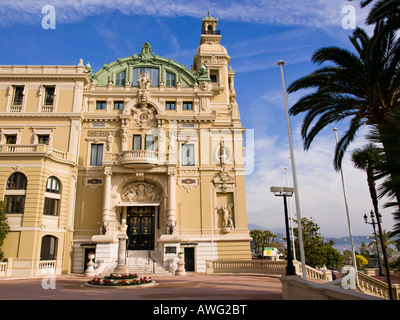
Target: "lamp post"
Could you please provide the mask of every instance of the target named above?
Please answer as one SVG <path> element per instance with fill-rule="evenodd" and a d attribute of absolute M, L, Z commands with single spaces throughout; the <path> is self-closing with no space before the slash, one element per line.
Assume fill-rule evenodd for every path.
<path fill-rule="evenodd" d="M 343 171 L 341 167 L 340 170 L 342 184 L 342 187 L 345 205 L 347 220 L 348 224 L 348 228 L 350 239 L 352 249 L 353 265 L 354 268 L 356 272 L 356 283 L 358 283 L 357 270 L 357 266 L 355 254 L 355 250 L 353 238 L 352 233 L 350 218 L 347 200 L 347 198 L 344 180 Z M 333 130 L 335 135 L 336 145 L 338 145 L 337 130 L 339 129 L 335 128 Z"/>
<path fill-rule="evenodd" d="M 297 182 L 297 178 L 295 160 L 295 156 L 293 150 L 293 146 L 291 132 L 290 122 L 288 110 L 287 95 L 285 85 L 284 74 L 283 69 L 284 61 L 281 60 L 277 63 L 280 68 L 282 81 L 284 101 L 286 114 L 287 125 L 289 142 L 290 151 L 290 155 L 292 170 L 293 179 L 295 195 L 296 212 L 298 224 L 298 233 L 299 241 L 300 253 L 302 268 L 302 275 L 304 279 L 307 279 L 305 259 L 304 249 L 303 242 L 302 225 L 301 223 L 302 219 L 300 209 L 299 191 Z"/>
<path fill-rule="evenodd" d="M 293 257 L 295 261 L 296 259 L 295 245 L 294 240 L 293 223 L 293 219 L 291 207 L 290 200 L 288 203 L 289 208 L 290 220 L 290 225 L 291 231 L 292 241 Z M 289 185 L 288 180 L 287 167 L 285 167 L 286 181 L 286 187 L 290 186 Z"/>
<path fill-rule="evenodd" d="M 274 196 L 282 196 L 284 200 L 284 204 L 285 224 L 286 229 L 287 251 L 287 260 L 286 275 L 296 275 L 296 271 L 293 262 L 293 257 L 291 247 L 288 216 L 287 203 L 287 197 L 291 197 L 292 196 L 294 192 L 294 188 L 286 187 L 270 187 L 270 191 L 276 195 Z"/>
<path fill-rule="evenodd" d="M 375 227 L 376 223 L 374 218 L 374 214 L 372 210 L 371 211 L 370 215 L 371 217 L 371 221 L 373 222 L 368 222 L 368 219 L 367 214 L 364 214 L 364 220 L 366 224 L 369 224 L 373 226 L 375 241 L 377 254 L 379 271 L 379 275 L 382 276 L 384 275 L 382 269 L 380 258 L 380 253 L 379 253 L 376 229 Z M 379 218 L 380 219 L 381 219 L 380 215 Z"/>

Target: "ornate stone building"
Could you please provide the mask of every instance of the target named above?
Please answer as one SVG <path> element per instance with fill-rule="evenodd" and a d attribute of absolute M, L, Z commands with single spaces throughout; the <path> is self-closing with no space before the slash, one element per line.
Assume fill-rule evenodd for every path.
<path fill-rule="evenodd" d="M 174 266 L 178 252 L 184 252 L 186 271 L 206 272 L 206 260 L 251 259 L 247 224 L 244 175 L 243 134 L 234 86 L 234 72 L 229 65 L 230 57 L 222 45 L 216 19 L 209 16 L 203 19 L 200 41 L 191 70 L 171 59 L 154 54 L 149 43 L 144 44 L 140 53 L 109 63 L 95 74 L 88 63 L 85 67 L 82 61 L 76 66 L 0 66 L 0 182 L 10 228 L 3 250 L 8 261 L 9 275 L 36 275 L 44 268 L 55 268 L 57 273 L 84 273 L 89 252 L 95 252 L 95 259 L 106 270 L 111 270 L 124 259 L 130 272 L 151 265 L 152 271 L 163 272 Z"/>

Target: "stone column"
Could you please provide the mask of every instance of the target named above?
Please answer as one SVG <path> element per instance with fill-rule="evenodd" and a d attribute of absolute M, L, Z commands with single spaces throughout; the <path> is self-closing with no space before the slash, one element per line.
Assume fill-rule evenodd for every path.
<path fill-rule="evenodd" d="M 168 213 L 167 226 L 170 230 L 170 234 L 172 234 L 175 226 L 176 226 L 176 183 L 175 179 L 176 179 L 175 173 L 176 173 L 174 169 L 172 169 L 168 171 Z"/>
<path fill-rule="evenodd" d="M 108 226 L 109 222 L 110 209 L 111 191 L 111 179 L 112 173 L 110 168 L 105 168 L 105 173 L 104 171 L 105 179 L 104 184 L 103 205 L 103 224 L 104 226 Z"/>
<path fill-rule="evenodd" d="M 128 273 L 128 270 L 126 266 L 126 241 L 128 238 L 126 231 L 127 227 L 125 219 L 122 219 L 120 229 L 119 227 L 118 241 L 119 239 L 118 250 L 118 262 L 117 266 L 114 271 L 114 273 Z"/>

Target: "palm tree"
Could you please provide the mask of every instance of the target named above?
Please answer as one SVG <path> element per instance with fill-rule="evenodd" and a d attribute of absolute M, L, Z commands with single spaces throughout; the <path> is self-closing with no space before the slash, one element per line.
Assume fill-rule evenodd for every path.
<path fill-rule="evenodd" d="M 376 179 L 385 179 L 378 190 L 379 192 L 378 196 L 380 197 L 387 196 L 391 202 L 386 203 L 385 207 L 396 207 L 397 209 L 393 214 L 396 223 L 392 232 L 393 236 L 397 237 L 398 246 L 400 244 L 400 209 L 399 211 L 400 205 L 398 194 L 400 194 L 400 110 L 396 110 L 386 115 L 386 121 L 387 125 L 378 130 L 377 128 L 372 129 L 371 134 L 367 137 L 372 141 L 378 143 L 384 143 L 384 152 L 391 155 L 390 161 L 385 161 L 375 167 Z"/>
<path fill-rule="evenodd" d="M 376 188 L 375 177 L 375 169 L 377 165 L 381 165 L 385 159 L 380 148 L 373 143 L 369 143 L 362 148 L 358 148 L 353 151 L 351 159 L 355 168 L 360 169 L 366 172 L 367 176 L 367 181 L 372 202 L 376 215 L 378 212 L 378 197 Z"/>
<path fill-rule="evenodd" d="M 301 131 L 305 150 L 307 150 L 318 133 L 329 125 L 339 122 L 345 119 L 350 119 L 350 126 L 338 143 L 335 150 L 334 165 L 336 171 L 340 169 L 344 154 L 349 144 L 354 140 L 359 129 L 365 125 L 382 125 L 385 121 L 385 115 L 389 110 L 400 109 L 400 72 L 398 67 L 400 59 L 400 39 L 396 39 L 394 32 L 382 32 L 384 23 L 380 22 L 376 25 L 374 34 L 371 38 L 363 29 L 357 28 L 349 38 L 355 50 L 355 53 L 338 47 L 328 47 L 317 50 L 312 57 L 312 62 L 320 65 L 326 62 L 333 62 L 335 66 L 325 66 L 308 75 L 293 82 L 288 88 L 288 92 L 292 93 L 302 89 L 316 88 L 315 92 L 305 95 L 290 108 L 290 115 L 297 115 L 306 112 Z"/>
<path fill-rule="evenodd" d="M 388 26 L 393 29 L 399 29 L 400 25 L 400 0 L 378 0 L 375 4 L 370 11 L 366 21 L 367 24 L 374 24 L 380 21 L 386 21 Z M 360 3 L 362 8 L 363 8 L 370 4 L 374 0 L 365 0 Z"/>

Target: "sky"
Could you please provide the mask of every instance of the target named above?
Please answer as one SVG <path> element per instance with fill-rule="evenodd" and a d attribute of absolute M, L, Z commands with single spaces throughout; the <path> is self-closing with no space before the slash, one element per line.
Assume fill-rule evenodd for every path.
<path fill-rule="evenodd" d="M 246 174 L 247 222 L 271 230 L 285 227 L 282 198 L 274 196 L 270 191 L 270 186 L 293 186 L 293 180 L 281 74 L 277 61 L 284 60 L 285 86 L 320 67 L 311 63 L 311 55 L 321 47 L 336 46 L 351 50 L 348 38 L 355 26 L 371 30 L 364 22 L 368 9 L 359 9 L 359 1 L 327 0 L 287 0 L 241 1 L 233 0 L 203 1 L 177 0 L 173 2 L 162 0 L 52 0 L 39 1 L 27 0 L 1 0 L 0 5 L 0 65 L 77 65 L 81 59 L 96 71 L 112 61 L 139 53 L 143 43 L 150 42 L 153 52 L 163 57 L 170 58 L 190 68 L 199 43 L 202 18 L 206 17 L 208 12 L 217 19 L 222 38 L 221 43 L 228 51 L 231 58 L 230 64 L 235 72 L 235 87 L 243 127 L 247 128 L 246 139 L 246 155 L 250 154 L 254 146 L 254 166 L 250 165 Z M 355 142 L 349 146 L 343 165 L 344 184 L 349 211 L 349 221 L 347 217 L 340 173 L 335 171 L 332 164 L 335 145 L 334 126 L 328 127 L 319 134 L 308 151 L 304 151 L 300 131 L 303 115 L 290 118 L 301 217 L 313 218 L 320 228 L 319 232 L 326 237 L 349 236 L 350 229 L 353 235 L 371 235 L 372 227 L 364 223 L 363 215 L 371 211 L 372 205 L 364 172 L 354 168 L 350 160 L 352 150 L 364 146 L 369 128 L 363 128 L 359 133 Z M 394 224 L 390 211 L 381 208 L 384 229 L 392 230 Z M 288 96 L 289 108 L 307 92 L 297 92 Z M 347 129 L 347 122 L 336 124 L 338 138 Z M 293 197 L 289 202 L 290 213 L 294 215 L 297 211 Z"/>

